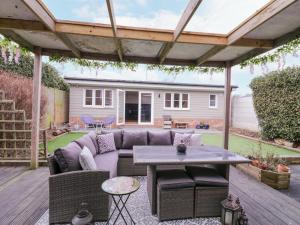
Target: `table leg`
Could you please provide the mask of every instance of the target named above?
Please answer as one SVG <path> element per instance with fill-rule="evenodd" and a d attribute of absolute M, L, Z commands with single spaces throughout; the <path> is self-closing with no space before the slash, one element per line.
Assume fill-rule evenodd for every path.
<path fill-rule="evenodd" d="M 151 211 L 153 215 L 156 214 L 157 210 L 157 206 L 156 208 L 157 202 L 157 179 L 156 172 L 157 174 L 157 169 L 155 165 L 148 165 L 147 168 L 147 189 L 149 200 L 151 207 Z"/>

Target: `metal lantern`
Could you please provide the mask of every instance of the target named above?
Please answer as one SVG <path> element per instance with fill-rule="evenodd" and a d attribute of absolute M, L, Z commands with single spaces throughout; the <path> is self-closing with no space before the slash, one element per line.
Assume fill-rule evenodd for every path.
<path fill-rule="evenodd" d="M 89 212 L 87 208 L 88 208 L 88 204 L 86 203 L 81 203 L 80 208 L 77 214 L 73 217 L 72 221 L 72 225 L 89 225 L 92 221 L 93 217 L 91 213 Z"/>
<path fill-rule="evenodd" d="M 242 210 L 241 213 L 241 215 L 239 219 L 239 225 L 248 225 L 248 219 L 246 215 L 244 210 Z"/>
<path fill-rule="evenodd" d="M 221 202 L 222 208 L 221 221 L 222 225 L 238 225 L 240 214 L 241 216 L 241 207 L 238 199 L 235 201 L 233 200 L 232 195 L 230 195 L 229 193 L 228 198 Z"/>

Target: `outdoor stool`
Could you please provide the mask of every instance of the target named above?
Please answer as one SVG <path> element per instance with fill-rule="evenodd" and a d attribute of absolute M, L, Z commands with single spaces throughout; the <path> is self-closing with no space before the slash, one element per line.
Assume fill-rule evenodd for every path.
<path fill-rule="evenodd" d="M 216 217 L 221 216 L 221 201 L 227 198 L 229 182 L 225 178 L 218 174 L 218 173 L 215 169 L 211 168 L 204 167 L 188 166 L 186 169 L 188 174 L 194 181 L 196 185 L 195 192 L 195 203 L 194 210 L 195 208 L 194 217 Z"/>
<path fill-rule="evenodd" d="M 195 184 L 193 180 L 188 176 L 184 170 L 164 170 L 158 172 L 157 187 L 157 207 L 158 217 L 159 221 L 167 220 L 178 219 L 192 218 L 194 213 L 194 190 Z"/>

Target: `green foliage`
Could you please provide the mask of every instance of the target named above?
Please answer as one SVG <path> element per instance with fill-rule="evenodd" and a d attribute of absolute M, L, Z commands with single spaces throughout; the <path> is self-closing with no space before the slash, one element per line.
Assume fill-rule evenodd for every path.
<path fill-rule="evenodd" d="M 253 92 L 254 107 L 256 111 L 260 127 L 262 128 L 261 133 L 264 138 L 269 139 L 281 138 L 293 142 L 300 142 L 300 67 L 293 67 L 293 68 L 289 68 L 279 71 L 272 72 L 264 76 L 253 79 L 250 85 Z"/>
<path fill-rule="evenodd" d="M 22 54 L 20 58 L 19 65 L 14 62 L 9 62 L 5 64 L 2 57 L 0 57 L 0 70 L 6 71 L 9 72 L 27 77 L 32 78 L 33 74 L 33 65 L 34 61 L 32 56 L 28 54 Z M 54 67 L 47 63 L 43 63 L 42 72 L 42 82 L 45 86 L 67 91 L 69 89 L 68 84 L 66 84 L 64 80 L 59 74 L 59 73 Z"/>

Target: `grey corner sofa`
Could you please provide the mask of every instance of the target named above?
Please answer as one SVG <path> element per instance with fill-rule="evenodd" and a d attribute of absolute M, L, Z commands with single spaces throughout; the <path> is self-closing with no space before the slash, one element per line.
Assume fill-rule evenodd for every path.
<path fill-rule="evenodd" d="M 116 130 L 114 131 L 102 131 L 102 133 L 113 133 L 117 151 L 100 154 L 97 151 L 96 133 L 93 131 L 74 141 L 62 148 L 56 150 L 53 154 L 48 156 L 48 162 L 50 171 L 49 186 L 49 224 L 62 223 L 70 223 L 71 219 L 76 213 L 81 203 L 84 202 L 88 203 L 89 209 L 93 215 L 93 221 L 104 221 L 108 219 L 109 211 L 111 202 L 109 198 L 101 189 L 101 184 L 107 179 L 117 176 L 146 176 L 146 166 L 137 166 L 133 164 L 133 145 L 172 145 L 177 131 L 150 131 L 142 130 L 138 131 L 128 130 Z M 79 154 L 84 146 L 87 146 L 93 154 L 97 167 L 98 171 L 92 171 L 82 170 L 79 161 Z M 193 140 L 196 144 L 201 143 L 200 138 Z M 184 133 L 193 133 L 193 131 L 184 131 Z"/>

